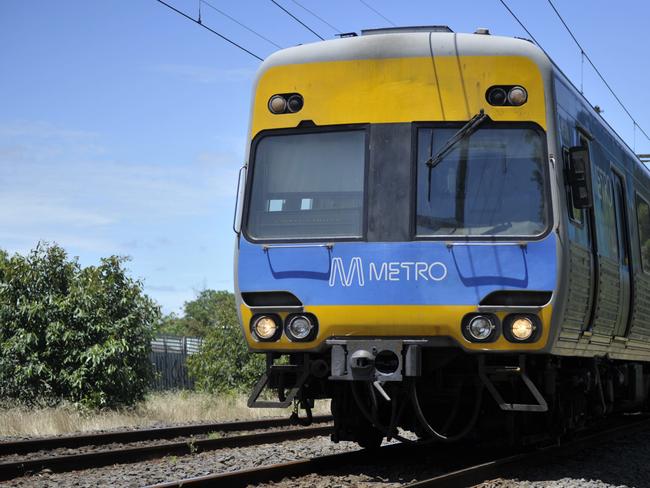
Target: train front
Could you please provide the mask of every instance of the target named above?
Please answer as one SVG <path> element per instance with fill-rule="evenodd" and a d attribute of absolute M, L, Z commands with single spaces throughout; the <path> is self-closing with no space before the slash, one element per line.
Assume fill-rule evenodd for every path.
<path fill-rule="evenodd" d="M 309 411 L 315 399 L 331 398 L 336 424 L 335 440 L 350 439 L 370 447 L 398 434 L 397 427 L 442 440 L 452 440 L 497 428 L 500 411 L 546 412 L 547 407 L 533 374 L 526 374 L 532 359 L 545 357 L 552 334 L 552 308 L 556 278 L 556 238 L 553 232 L 545 99 L 546 57 L 529 42 L 480 34 L 455 34 L 442 27 L 386 30 L 287 49 L 274 54 L 261 65 L 254 91 L 249 154 L 241 206 L 235 268 L 238 306 L 243 332 L 251 351 L 267 354 L 267 371 L 252 391 L 249 406 L 299 406 Z"/>

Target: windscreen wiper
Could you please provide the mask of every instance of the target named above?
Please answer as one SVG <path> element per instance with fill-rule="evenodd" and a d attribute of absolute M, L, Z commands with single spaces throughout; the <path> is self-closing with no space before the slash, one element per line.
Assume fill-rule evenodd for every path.
<path fill-rule="evenodd" d="M 442 160 L 455 146 L 461 140 L 475 132 L 482 123 L 489 119 L 489 115 L 485 114 L 482 108 L 479 113 L 475 115 L 460 129 L 454 134 L 436 154 L 431 156 L 426 162 L 426 165 L 432 168 L 439 164 Z"/>
<path fill-rule="evenodd" d="M 460 141 L 469 136 L 477 130 L 481 124 L 490 118 L 481 108 L 480 112 L 475 115 L 449 139 L 447 141 L 444 145 L 435 155 L 431 154 L 429 158 L 425 163 L 428 167 L 429 171 L 428 178 L 428 199 L 430 202 L 431 182 L 431 175 L 432 169 L 440 163 L 444 158 Z M 431 152 L 433 148 L 433 144 L 431 144 Z"/>

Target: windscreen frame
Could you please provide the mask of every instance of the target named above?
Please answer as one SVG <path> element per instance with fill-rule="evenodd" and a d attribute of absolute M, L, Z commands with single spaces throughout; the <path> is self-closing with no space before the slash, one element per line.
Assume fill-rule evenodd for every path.
<path fill-rule="evenodd" d="M 256 134 L 251 143 L 248 167 L 246 178 L 242 216 L 242 235 L 250 242 L 262 244 L 269 243 L 295 243 L 367 241 L 369 190 L 369 156 L 370 124 L 343 124 L 341 125 L 300 127 L 262 130 Z M 260 238 L 252 236 L 249 231 L 249 220 L 257 152 L 260 143 L 265 137 L 342 132 L 356 131 L 363 132 L 364 141 L 363 184 L 361 236 L 339 236 Z"/>
<path fill-rule="evenodd" d="M 544 214 L 546 226 L 542 232 L 536 235 L 466 235 L 462 234 L 420 235 L 417 232 L 418 202 L 419 189 L 418 170 L 419 158 L 418 149 L 419 141 L 418 136 L 420 129 L 460 129 L 466 122 L 432 122 L 420 121 L 412 123 L 412 143 L 411 148 L 412 182 L 413 197 L 411 201 L 411 212 L 410 221 L 412 241 L 442 241 L 453 242 L 476 241 L 480 242 L 505 241 L 538 241 L 544 239 L 552 230 L 554 224 L 553 211 L 553 202 L 550 177 L 551 173 L 548 152 L 548 140 L 546 131 L 538 124 L 533 122 L 519 122 L 501 121 L 497 122 L 490 120 L 482 124 L 475 133 L 485 130 L 514 129 L 531 129 L 539 134 L 542 148 L 541 160 L 543 181 L 542 197 L 545 205 Z"/>

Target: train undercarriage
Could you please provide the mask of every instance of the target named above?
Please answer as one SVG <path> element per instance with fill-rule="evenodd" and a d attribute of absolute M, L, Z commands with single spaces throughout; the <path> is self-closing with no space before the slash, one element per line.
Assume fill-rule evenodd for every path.
<path fill-rule="evenodd" d="M 650 369 L 647 364 L 609 360 L 604 358 L 584 358 L 521 354 L 469 354 L 455 347 L 430 347 L 415 340 L 330 340 L 331 350 L 326 353 L 267 354 L 267 371 L 256 385 L 249 400 L 250 407 L 287 407 L 293 404 L 296 422 L 309 423 L 315 399 L 330 399 L 335 428 L 332 438 L 334 442 L 349 440 L 367 448 L 378 447 L 385 438 L 402 438 L 404 431 L 410 431 L 420 438 L 440 442 L 452 442 L 464 440 L 491 441 L 501 444 L 524 445 L 550 438 L 554 439 L 587 426 L 593 421 L 615 413 L 647 411 L 650 382 Z M 305 410 L 307 416 L 298 417 L 298 408 Z"/>

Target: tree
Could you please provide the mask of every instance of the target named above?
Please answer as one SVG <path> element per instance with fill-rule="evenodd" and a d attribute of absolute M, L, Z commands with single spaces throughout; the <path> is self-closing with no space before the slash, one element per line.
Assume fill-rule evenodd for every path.
<path fill-rule="evenodd" d="M 259 377 L 264 370 L 265 361 L 263 355 L 250 353 L 243 338 L 236 310 L 234 295 L 226 291 L 203 290 L 194 301 L 185 304 L 186 313 L 200 330 L 206 330 L 204 341 L 199 353 L 188 358 L 189 371 L 195 379 L 198 388 L 209 391 L 226 391 L 237 390 L 251 386 Z"/>
<path fill-rule="evenodd" d="M 220 321 L 227 321 L 232 319 L 233 313 L 236 321 L 236 312 L 234 306 L 234 297 L 230 292 L 207 289 L 201 291 L 195 299 L 184 303 L 184 312 L 182 318 L 172 313 L 163 318 L 156 332 L 176 335 L 205 337 L 219 325 Z"/>
<path fill-rule="evenodd" d="M 113 407 L 133 404 L 143 398 L 152 373 L 149 355 L 153 327 L 160 319 L 159 307 L 143 293 L 142 283 L 127 276 L 123 266 L 126 258 L 113 256 L 102 259 L 98 266 L 81 267 L 76 258 L 70 259 L 62 248 L 56 245 L 40 244 L 27 255 L 0 253 L 0 397 L 17 399 L 23 402 L 45 401 L 49 403 L 66 400 L 88 407 Z"/>
<path fill-rule="evenodd" d="M 162 316 L 160 322 L 156 326 L 155 330 L 156 334 L 161 335 L 190 336 L 191 334 L 187 328 L 185 318 L 176 314 L 173 311 L 172 313 Z"/>

